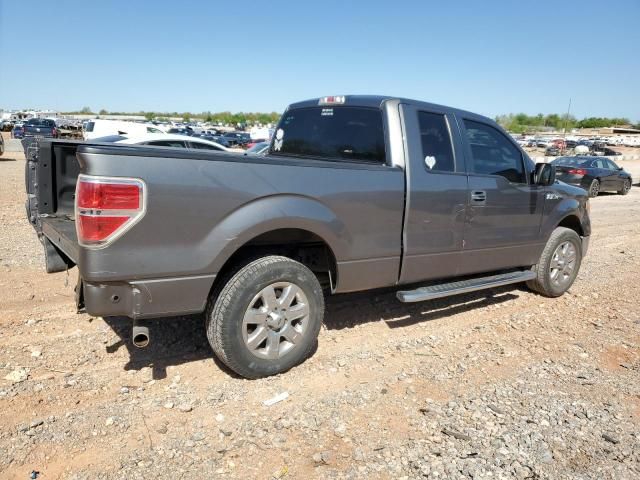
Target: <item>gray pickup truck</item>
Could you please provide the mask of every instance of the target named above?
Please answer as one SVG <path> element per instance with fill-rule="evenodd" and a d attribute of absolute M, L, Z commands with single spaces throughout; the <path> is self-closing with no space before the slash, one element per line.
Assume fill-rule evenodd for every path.
<path fill-rule="evenodd" d="M 588 196 L 585 191 L 556 181 L 552 165 L 534 163 L 493 120 L 465 111 L 401 98 L 373 96 L 335 96 L 294 103 L 282 115 L 267 156 L 41 139 L 27 161 L 27 214 L 44 246 L 48 273 L 78 265 L 77 304 L 93 316 L 130 316 L 134 345 L 143 346 L 150 342 L 147 319 L 205 312 L 207 336 L 216 355 L 235 372 L 250 379 L 283 372 L 307 358 L 314 350 L 324 314 L 324 295 L 393 287 L 400 302 L 414 302 L 520 282 L 545 296 L 561 296 L 573 283 L 588 246 L 590 228 Z"/>

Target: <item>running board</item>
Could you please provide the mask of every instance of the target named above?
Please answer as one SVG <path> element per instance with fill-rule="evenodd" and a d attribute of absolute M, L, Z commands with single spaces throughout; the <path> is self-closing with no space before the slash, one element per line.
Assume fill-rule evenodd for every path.
<path fill-rule="evenodd" d="M 536 278 L 536 273 L 530 270 L 526 270 L 490 276 L 423 287 L 407 291 L 398 291 L 396 295 L 401 302 L 408 303 L 428 300 L 471 292 L 491 288 L 527 281 Z"/>

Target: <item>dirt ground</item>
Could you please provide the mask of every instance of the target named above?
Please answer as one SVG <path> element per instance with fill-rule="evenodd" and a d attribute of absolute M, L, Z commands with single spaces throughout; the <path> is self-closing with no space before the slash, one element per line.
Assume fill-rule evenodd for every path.
<path fill-rule="evenodd" d="M 564 478 L 623 479 L 640 478 L 640 188 L 635 185 L 629 195 L 603 194 L 592 201 L 592 247 L 570 292 L 559 299 L 544 298 L 517 286 L 411 305 L 398 303 L 392 291 L 349 295 L 330 298 L 318 350 L 311 359 L 284 375 L 255 381 L 239 379 L 214 360 L 199 317 L 158 320 L 153 326 L 151 347 L 141 350 L 132 347 L 127 319 L 102 319 L 74 313 L 73 291 L 77 271 L 46 275 L 40 245 L 24 214 L 24 156 L 7 151 L 0 162 L 0 478 L 25 480 L 33 470 L 40 479 L 358 478 Z M 640 161 L 620 163 L 640 180 Z M 270 407 L 262 402 L 285 391 L 288 398 Z"/>

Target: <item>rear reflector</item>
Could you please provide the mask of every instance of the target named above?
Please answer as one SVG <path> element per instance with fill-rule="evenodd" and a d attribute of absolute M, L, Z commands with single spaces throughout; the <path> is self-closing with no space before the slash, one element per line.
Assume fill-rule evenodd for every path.
<path fill-rule="evenodd" d="M 123 234 L 143 217 L 145 212 L 145 185 L 142 180 L 116 177 L 97 177 L 86 175 L 79 175 L 76 187 L 76 227 L 79 245 L 90 247 L 101 247 L 113 241 Z"/>
<path fill-rule="evenodd" d="M 80 215 L 77 221 L 78 236 L 83 239 L 84 242 L 96 242 L 104 240 L 114 233 L 128 221 L 130 217 L 126 216 L 94 216 Z"/>

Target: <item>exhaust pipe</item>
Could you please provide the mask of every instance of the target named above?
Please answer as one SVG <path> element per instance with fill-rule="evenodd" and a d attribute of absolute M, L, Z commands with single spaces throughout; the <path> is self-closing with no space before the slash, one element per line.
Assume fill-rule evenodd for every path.
<path fill-rule="evenodd" d="M 135 322 L 134 322 L 132 330 L 132 341 L 135 346 L 139 348 L 144 348 L 148 346 L 150 342 L 150 338 L 149 331 L 148 327 Z"/>

